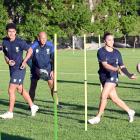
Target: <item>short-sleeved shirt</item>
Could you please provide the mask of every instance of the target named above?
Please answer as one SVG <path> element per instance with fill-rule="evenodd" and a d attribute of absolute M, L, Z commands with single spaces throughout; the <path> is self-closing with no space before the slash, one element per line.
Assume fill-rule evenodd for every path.
<path fill-rule="evenodd" d="M 30 68 L 34 70 L 35 66 L 36 67 L 40 69 L 45 69 L 49 71 L 53 70 L 54 56 L 54 46 L 52 42 L 48 41 L 46 43 L 43 47 L 41 46 L 39 41 L 35 41 L 32 46 L 33 51 L 32 60 L 32 68 Z"/>
<path fill-rule="evenodd" d="M 105 47 L 103 47 L 99 49 L 97 53 L 97 56 L 99 64 L 99 70 L 98 72 L 100 77 L 106 77 L 106 79 L 112 79 L 116 78 L 118 81 L 118 72 L 113 72 L 115 71 L 108 70 L 105 68 L 104 67 L 102 64 L 102 62 L 106 62 L 112 66 L 116 67 L 120 66 L 124 66 L 123 65 L 122 57 L 120 53 L 117 49 L 113 49 L 113 50 L 114 51 L 110 52 L 105 49 Z"/>
<path fill-rule="evenodd" d="M 5 56 L 8 57 L 9 60 L 13 60 L 15 61 L 15 65 L 13 66 L 9 66 L 10 74 L 10 83 L 15 84 L 23 84 L 24 79 L 25 75 L 25 69 L 20 69 L 21 63 L 22 65 L 23 57 L 23 53 L 24 49 L 26 52 L 30 47 L 25 41 L 17 37 L 16 38 L 14 41 L 10 41 L 9 38 L 5 37 L 3 40 L 3 44 L 2 42 L 3 47 L 3 51 Z"/>
<path fill-rule="evenodd" d="M 3 45 L 3 51 L 5 56 L 8 57 L 9 60 L 13 60 L 15 61 L 15 65 L 13 66 L 9 66 L 11 72 L 16 70 L 20 69 L 21 63 L 22 65 L 23 57 L 23 53 L 24 49 L 26 51 L 31 47 L 26 43 L 27 42 L 17 37 L 16 38 L 14 41 L 10 41 L 8 37 L 5 37 L 3 40 L 2 47 Z"/>

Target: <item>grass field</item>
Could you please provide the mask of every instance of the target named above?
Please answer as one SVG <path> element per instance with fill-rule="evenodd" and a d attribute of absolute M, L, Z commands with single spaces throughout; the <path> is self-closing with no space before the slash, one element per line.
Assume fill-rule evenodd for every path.
<path fill-rule="evenodd" d="M 140 79 L 139 75 L 136 71 L 136 65 L 140 60 L 140 50 L 121 49 L 122 55 L 124 59 L 124 62 L 130 71 L 134 72 L 138 75 L 138 79 L 134 81 L 129 79 L 125 77 L 120 77 L 120 81 L 118 89 L 118 93 L 121 98 L 132 108 L 136 110 L 136 115 L 134 123 L 130 124 L 128 122 L 128 118 L 127 113 L 122 110 L 115 105 L 110 101 L 109 101 L 103 117 L 100 124 L 96 125 L 88 125 L 88 130 L 86 133 L 84 130 L 84 83 L 83 85 L 84 77 L 84 70 L 83 55 L 83 51 L 75 51 L 74 55 L 71 51 L 58 51 L 58 92 L 60 101 L 64 108 L 58 111 L 58 140 L 140 140 Z M 1 140 L 54 140 L 54 134 L 53 127 L 54 129 L 53 104 L 52 99 L 47 85 L 44 81 L 40 81 L 38 85 L 36 98 L 35 103 L 40 106 L 40 110 L 35 118 L 30 117 L 30 111 L 27 110 L 28 106 L 27 105 L 19 94 L 17 94 L 17 100 L 14 111 L 15 115 L 13 120 L 0 120 L 0 124 Z M 96 55 L 96 51 L 88 51 L 87 54 L 88 87 L 88 118 L 89 118 L 97 113 L 99 101 L 100 93 L 100 86 L 97 73 L 98 65 Z M 2 54 L 0 54 L 0 91 L 0 114 L 6 111 L 8 107 L 8 97 L 7 90 L 9 78 L 8 68 L 5 63 Z M 25 85 L 26 89 L 29 89 L 30 80 L 29 75 L 29 70 L 27 70 Z"/>

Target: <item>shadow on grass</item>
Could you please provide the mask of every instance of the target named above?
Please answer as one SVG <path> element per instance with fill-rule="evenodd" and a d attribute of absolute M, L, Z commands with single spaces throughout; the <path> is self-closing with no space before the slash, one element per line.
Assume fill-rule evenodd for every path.
<path fill-rule="evenodd" d="M 104 119 L 104 117 L 107 118 L 114 120 L 121 120 L 125 121 L 123 120 L 128 121 L 127 115 L 125 119 L 123 119 L 119 117 L 115 116 L 117 117 L 105 115 L 102 119 Z"/>
<path fill-rule="evenodd" d="M 24 102 L 16 101 L 15 106 L 15 108 L 26 110 L 28 110 L 28 105 Z M 9 100 L 4 99 L 0 99 L 0 104 L 8 107 L 6 108 L 8 109 L 9 104 Z M 14 113 L 15 113 L 26 116 L 29 115 L 29 114 L 22 111 L 23 110 L 19 111 L 15 110 Z M 3 109 L 1 110 L 0 111 L 4 112 L 7 111 Z M 29 112 L 30 112 L 30 111 L 29 110 Z"/>
<path fill-rule="evenodd" d="M 60 103 L 63 107 L 62 109 L 58 109 L 58 117 L 60 117 L 64 118 L 78 121 L 79 123 L 83 123 L 84 115 L 84 112 L 85 106 L 80 104 L 70 103 L 60 102 Z M 48 108 L 44 106 L 39 109 L 39 113 L 49 115 L 54 116 L 54 112 L 53 108 Z M 121 110 L 112 109 L 106 108 L 105 111 L 109 111 L 110 113 L 110 119 L 111 117 L 111 113 L 114 112 L 121 114 L 128 114 L 125 111 Z M 88 105 L 88 116 L 90 117 L 96 114 L 93 114 L 89 113 L 89 112 L 94 111 L 94 112 L 96 111 L 97 113 L 98 109 L 97 107 L 89 106 Z M 15 107 L 25 109 L 27 110 L 27 105 L 23 102 L 19 102 L 19 101 L 17 102 Z M 45 101 L 40 99 L 36 99 L 36 101 L 40 102 L 49 103 L 53 104 L 53 101 Z M 8 102 L 10 101 L 3 99 L 1 100 L 1 104 L 6 105 L 8 106 Z M 21 115 L 22 116 L 29 115 L 25 113 L 21 111 L 22 112 L 16 111 L 15 111 L 16 113 Z M 135 114 L 139 116 L 140 116 L 140 114 Z M 127 101 L 132 101 L 130 100 L 124 100 Z M 133 102 L 137 102 L 139 101 L 135 101 Z M 79 119 L 82 118 L 83 118 L 83 119 Z"/>
<path fill-rule="evenodd" d="M 69 104 L 67 103 L 61 102 L 61 106 L 62 105 L 66 107 L 67 105 L 68 109 L 67 107 L 68 110 L 62 110 L 64 109 L 59 110 L 58 108 L 58 117 L 62 117 L 63 118 L 75 120 L 79 122 L 80 123 L 84 123 L 84 107 L 85 109 L 84 105 Z M 112 109 L 106 108 L 105 111 L 108 111 L 110 114 L 110 116 L 106 116 L 106 114 L 104 117 L 112 119 L 128 120 L 126 119 L 122 119 L 116 116 L 116 117 L 113 116 L 112 118 L 111 114 L 114 112 L 119 113 L 117 114 L 127 115 L 127 113 L 125 111 L 121 110 Z M 53 109 L 52 111 L 44 109 L 41 109 L 39 112 L 43 114 L 48 114 L 53 116 L 54 114 Z M 88 111 L 92 112 L 90 111 L 94 110 L 92 111 L 98 111 L 98 109 L 99 108 L 95 107 L 88 106 Z M 88 117 L 93 117 L 91 116 L 96 115 L 94 114 L 88 113 Z M 79 119 L 82 117 L 83 117 L 83 119 Z M 137 115 L 139 115 L 138 113 Z"/>
<path fill-rule="evenodd" d="M 63 107 L 63 108 L 59 110 L 67 109 L 75 111 L 77 110 L 78 111 L 84 111 L 85 107 L 84 105 L 71 103 L 60 102 L 60 103 Z M 118 110 L 106 108 L 105 111 L 115 112 L 121 114 L 126 114 L 126 112 L 122 110 Z M 89 106 L 88 107 L 88 111 L 98 111 L 98 108 L 97 107 Z M 46 101 L 39 99 L 35 99 L 40 102 L 52 103 L 53 105 L 53 101 Z M 124 100 L 122 101 L 127 101 L 136 102 L 137 103 L 138 102 L 139 104 L 140 101 L 136 101 L 134 100 L 135 101 L 131 100 Z"/>
<path fill-rule="evenodd" d="M 1 132 L 1 140 L 34 140 L 32 139 L 23 137 L 14 135 L 12 135 Z"/>
<path fill-rule="evenodd" d="M 140 87 L 135 87 L 132 85 L 140 85 L 140 84 L 136 83 L 123 82 L 119 82 L 119 83 L 118 87 L 121 88 L 127 88 L 136 89 L 140 89 Z M 83 82 L 79 81 L 74 81 L 62 80 L 58 80 L 58 83 L 67 83 L 80 84 L 84 84 L 84 80 Z M 87 84 L 89 85 L 100 86 L 100 83 L 96 83 L 88 82 Z M 133 86 L 124 86 L 120 84 L 124 84 L 131 85 Z"/>
<path fill-rule="evenodd" d="M 84 84 L 84 79 L 83 82 L 81 81 L 74 81 L 62 80 L 58 80 L 58 83 L 69 83 L 80 84 Z M 101 84 L 99 83 L 94 83 L 88 82 L 89 85 L 94 85 L 99 86 Z"/>
<path fill-rule="evenodd" d="M 128 100 L 124 99 L 123 101 L 131 102 L 140 103 L 140 100 L 132 100 L 126 99 Z"/>
<path fill-rule="evenodd" d="M 28 105 L 24 102 L 18 101 L 16 101 L 15 106 L 16 108 L 20 108 L 26 110 L 27 110 Z M 9 100 L 4 99 L 0 99 L 0 104 L 7 106 L 9 106 Z"/>
<path fill-rule="evenodd" d="M 131 89 L 140 89 L 140 87 L 127 86 L 118 85 L 119 88 L 125 88 L 128 89 L 126 88 Z"/>
<path fill-rule="evenodd" d="M 83 110 L 83 113 L 77 112 L 67 112 L 59 111 L 58 109 L 58 117 L 67 119 L 68 120 L 73 120 L 77 121 L 77 122 L 82 124 L 85 123 L 84 116 L 85 115 Z M 116 112 L 123 115 L 125 114 L 127 117 L 127 113 L 124 111 L 117 110 L 111 109 L 107 109 L 105 110 L 110 112 L 110 116 L 108 115 L 104 115 L 105 118 L 109 118 L 115 120 L 116 119 L 123 120 L 127 120 L 127 118 L 125 119 L 119 118 L 117 115 L 116 117 L 112 116 L 111 115 L 112 110 L 114 112 Z M 43 109 L 42 108 L 39 112 L 43 114 L 54 116 L 54 111 L 47 110 Z M 93 115 L 95 116 L 95 114 L 88 113 L 88 118 L 93 117 Z"/>
<path fill-rule="evenodd" d="M 121 84 L 134 85 L 140 85 L 140 83 L 136 83 L 126 82 L 118 82 Z"/>

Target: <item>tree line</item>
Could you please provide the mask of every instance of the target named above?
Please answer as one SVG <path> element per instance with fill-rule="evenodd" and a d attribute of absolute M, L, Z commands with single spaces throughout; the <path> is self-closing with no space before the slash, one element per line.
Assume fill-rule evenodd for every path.
<path fill-rule="evenodd" d="M 107 31 L 114 33 L 118 37 L 126 35 L 133 35 L 135 36 L 140 34 L 140 15 L 139 17 L 140 4 L 139 0 L 0 0 L 0 12 L 1 10 L 0 19 L 0 34 L 1 40 L 5 33 L 5 25 L 9 22 L 13 22 L 17 24 L 18 34 L 22 37 L 27 40 L 33 41 L 35 36 L 37 36 L 38 32 L 42 31 L 46 31 L 49 37 L 53 37 L 53 33 L 57 33 L 59 37 L 71 37 L 74 35 L 81 35 L 85 33 L 90 34 L 90 33 L 95 34 L 95 36 L 99 34 L 102 35 Z"/>

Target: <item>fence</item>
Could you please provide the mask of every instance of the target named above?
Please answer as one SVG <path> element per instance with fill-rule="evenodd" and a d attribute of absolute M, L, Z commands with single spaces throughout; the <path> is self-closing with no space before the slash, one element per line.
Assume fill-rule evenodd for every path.
<path fill-rule="evenodd" d="M 84 41 L 83 36 L 74 36 L 70 38 L 59 38 L 58 41 L 58 49 L 83 49 L 84 45 Z M 119 38 L 115 38 L 115 41 L 114 46 L 120 48 L 140 48 L 140 36 L 126 36 Z M 88 36 L 86 37 L 87 49 L 91 50 L 99 48 L 99 47 L 104 45 L 104 41 L 103 41 L 102 37 L 98 36 L 99 37 L 90 36 Z"/>

